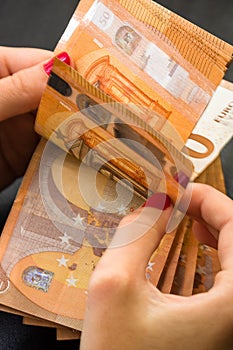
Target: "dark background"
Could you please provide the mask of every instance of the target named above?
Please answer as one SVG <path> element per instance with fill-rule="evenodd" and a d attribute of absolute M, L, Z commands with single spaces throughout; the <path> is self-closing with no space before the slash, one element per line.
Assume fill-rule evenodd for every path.
<path fill-rule="evenodd" d="M 27 46 L 44 48 L 53 50 L 68 22 L 71 15 L 78 4 L 78 0 L 36 0 L 0 0 L 0 45 L 15 46 Z M 232 19 L 233 11 L 233 0 L 158 0 L 157 2 L 212 33 L 232 44 L 233 44 L 233 23 Z M 233 81 L 233 66 L 227 74 L 228 80 Z"/>
<path fill-rule="evenodd" d="M 13 46 L 23 46 L 44 48 L 53 50 L 57 43 L 78 3 L 78 0 L 0 0 L 0 45 Z M 233 23 L 232 19 L 233 11 L 233 0 L 158 0 L 158 3 L 165 6 L 189 20 L 232 44 L 233 44 Z M 0 312 L 0 350 L 13 350 L 70 349 L 78 349 L 78 342 L 74 341 L 58 342 L 55 339 L 55 331 L 51 329 L 41 328 L 29 326 L 23 326 L 21 318 Z M 233 165 L 233 141 L 224 150 L 222 154 L 222 160 L 225 178 L 228 194 L 233 197 L 233 185 L 232 181 Z M 226 76 L 227 80 L 233 81 L 233 63 Z"/>

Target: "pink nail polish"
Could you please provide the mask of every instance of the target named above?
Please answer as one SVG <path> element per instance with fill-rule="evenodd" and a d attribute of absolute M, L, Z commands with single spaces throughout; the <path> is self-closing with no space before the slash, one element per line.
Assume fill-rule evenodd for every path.
<path fill-rule="evenodd" d="M 186 188 L 188 184 L 190 179 L 189 180 L 188 176 L 181 171 L 180 171 L 174 175 L 174 178 L 182 187 Z"/>
<path fill-rule="evenodd" d="M 64 62 L 69 65 L 70 65 L 71 61 L 70 57 L 67 52 L 63 52 L 59 53 L 56 57 L 57 58 L 63 62 Z M 45 64 L 44 65 L 44 69 L 47 75 L 51 75 L 49 74 L 51 73 L 54 61 L 54 58 L 53 58 L 50 60 Z"/>
<path fill-rule="evenodd" d="M 163 193 L 155 193 L 149 198 L 148 199 L 142 206 L 143 207 L 149 207 L 156 208 L 162 210 L 166 210 L 169 206 L 170 208 L 171 203 L 171 199 L 170 198 L 167 194 Z"/>

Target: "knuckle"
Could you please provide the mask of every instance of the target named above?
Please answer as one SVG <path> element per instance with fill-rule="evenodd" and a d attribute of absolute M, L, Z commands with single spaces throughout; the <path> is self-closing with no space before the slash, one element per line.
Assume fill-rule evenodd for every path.
<path fill-rule="evenodd" d="M 32 89 L 31 78 L 25 71 L 19 71 L 11 76 L 13 88 L 15 90 L 11 92 L 15 94 L 15 95 L 20 96 L 22 97 L 22 101 L 28 105 L 24 106 L 29 110 L 33 109 L 35 106 L 34 107 L 35 99 L 35 92 L 36 86 Z"/>
<path fill-rule="evenodd" d="M 133 289 L 133 285 L 134 283 L 132 277 L 125 273 L 121 273 L 117 271 L 113 272 L 108 270 L 102 271 L 104 270 L 98 271 L 98 270 L 93 273 L 90 281 L 88 291 L 88 296 L 94 296 L 100 298 L 103 296 L 105 299 L 109 297 L 111 300 L 113 296 L 119 298 L 124 297 L 130 293 Z"/>
<path fill-rule="evenodd" d="M 15 90 L 20 91 L 21 91 L 22 94 L 28 94 L 30 93 L 29 84 L 27 79 L 25 79 L 25 75 L 20 71 L 12 75 L 12 79 Z"/>

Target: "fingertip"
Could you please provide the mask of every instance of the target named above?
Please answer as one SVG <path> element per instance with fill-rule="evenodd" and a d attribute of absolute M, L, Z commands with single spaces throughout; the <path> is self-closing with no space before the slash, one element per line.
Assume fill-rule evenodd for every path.
<path fill-rule="evenodd" d="M 71 59 L 68 53 L 66 52 L 62 52 L 55 56 L 55 57 L 59 59 L 61 61 L 69 65 L 71 65 Z M 54 58 L 53 56 L 50 60 L 43 65 L 44 70 L 48 76 L 49 74 L 50 76 L 53 66 L 54 62 Z"/>
<path fill-rule="evenodd" d="M 156 217 L 166 211 L 170 208 L 172 211 L 173 205 L 172 207 L 172 202 L 170 198 L 166 193 L 158 192 L 149 197 L 145 203 L 131 213 L 125 216 L 120 222 L 118 226 L 119 227 L 120 227 L 133 223 L 141 214 L 146 217 L 147 217 L 149 216 L 153 218 L 156 214 Z"/>
<path fill-rule="evenodd" d="M 170 197 L 165 193 L 159 192 L 152 195 L 152 196 L 148 198 L 146 202 L 141 206 L 144 207 L 149 207 L 158 209 L 163 210 L 165 210 L 170 207 L 172 203 Z"/>
<path fill-rule="evenodd" d="M 218 245 L 218 241 L 208 229 L 202 224 L 198 222 L 194 222 L 192 226 L 192 230 L 197 240 L 202 244 L 204 244 L 216 249 L 217 249 Z"/>

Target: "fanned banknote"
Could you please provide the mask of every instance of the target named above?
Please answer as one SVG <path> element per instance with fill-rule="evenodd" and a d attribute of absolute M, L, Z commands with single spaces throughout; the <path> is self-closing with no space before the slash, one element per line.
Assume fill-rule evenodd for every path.
<path fill-rule="evenodd" d="M 125 179 L 131 184 L 138 195 L 145 199 L 150 194 L 156 192 L 167 192 L 175 203 L 182 195 L 193 170 L 192 164 L 173 144 L 169 139 L 148 124 L 144 118 L 149 114 L 153 118 L 154 114 L 146 109 L 139 112 L 130 105 L 116 102 L 108 95 L 98 88 L 92 85 L 71 67 L 55 59 L 54 67 L 41 101 L 36 121 L 36 131 L 63 149 L 92 167 L 97 168 L 117 180 Z"/>
<path fill-rule="evenodd" d="M 209 103 L 232 58 L 233 47 L 150 0 L 81 0 L 78 7 L 57 47 L 56 52 L 66 50 L 72 58 L 73 68 L 56 60 L 41 102 L 36 122 L 36 130 L 51 142 L 47 142 L 43 138 L 34 155 L 1 238 L 0 251 L 0 302 L 6 309 L 43 319 L 58 325 L 57 335 L 60 339 L 69 338 L 70 329 L 81 330 L 84 316 L 88 283 L 91 274 L 112 238 L 121 218 L 136 209 L 154 192 L 167 192 L 175 205 L 180 200 L 193 173 L 194 162 L 194 177 L 201 172 L 213 158 L 207 158 L 213 151 L 211 135 L 200 132 L 205 128 L 205 115 L 193 134 L 193 129 Z M 209 290 L 219 267 L 216 251 L 204 246 L 198 246 L 191 235 L 192 223 L 185 217 L 177 231 L 173 229 L 163 239 L 159 247 L 152 256 L 145 271 L 146 278 L 163 291 L 185 295 Z M 231 122 L 231 95 L 223 104 L 219 104 L 220 88 L 213 103 L 219 105 L 218 115 L 214 117 L 213 126 Z M 216 167 L 208 168 L 201 180 L 217 187 L 224 180 L 212 177 L 213 171 L 221 173 L 219 162 Z M 190 139 L 208 149 L 203 151 L 190 143 Z M 205 161 L 200 167 L 192 160 L 199 157 Z M 190 154 L 190 160 L 184 153 L 186 148 Z"/>
<path fill-rule="evenodd" d="M 187 152 L 194 166 L 193 179 L 194 179 L 204 171 L 218 156 L 223 147 L 230 141 L 233 136 L 233 84 L 228 82 L 223 81 L 214 94 L 210 102 L 198 122 L 188 140 L 186 143 L 188 150 Z"/>
<path fill-rule="evenodd" d="M 217 86 L 220 82 L 232 57 L 232 46 L 219 39 L 152 1 L 133 1 L 127 0 L 99 1 L 89 0 L 81 1 L 68 27 L 58 45 L 57 50 L 65 50 L 70 54 L 79 73 L 90 82 L 104 91 L 118 101 L 125 103 L 131 103 L 151 109 L 158 115 L 158 120 L 148 118 L 146 122 L 169 137 L 168 121 L 175 127 L 183 140 L 187 139 L 200 116 L 203 112 Z"/>

